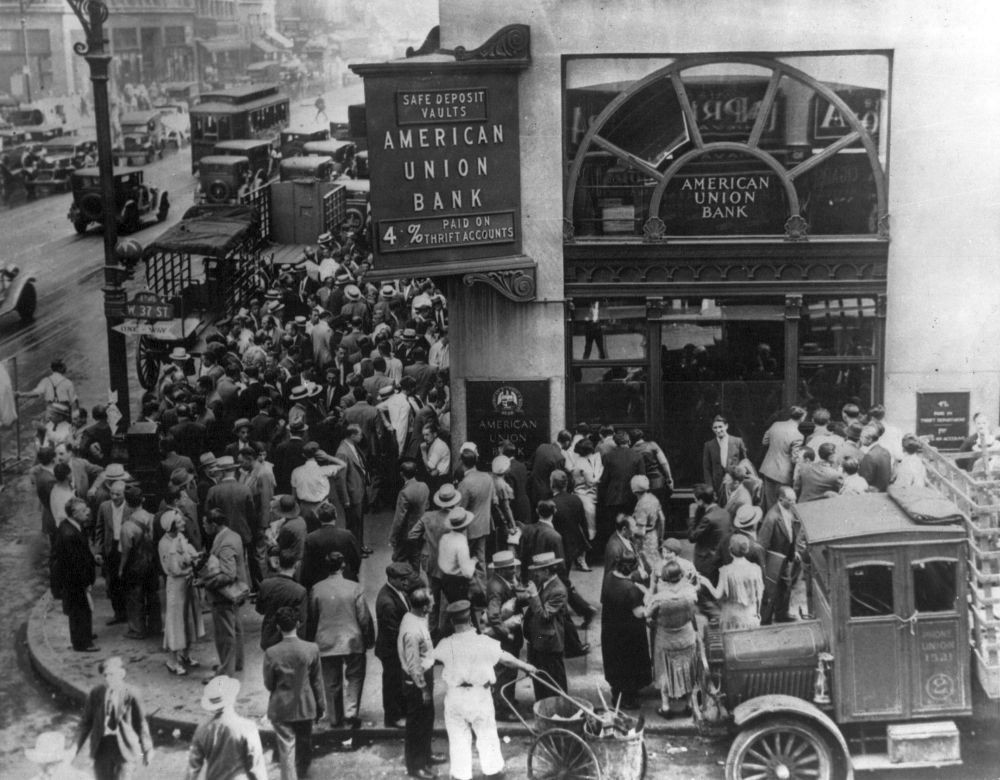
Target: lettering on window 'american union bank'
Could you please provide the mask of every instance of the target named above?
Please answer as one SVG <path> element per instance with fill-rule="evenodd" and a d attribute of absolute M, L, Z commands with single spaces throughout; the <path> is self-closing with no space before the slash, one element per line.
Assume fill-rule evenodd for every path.
<path fill-rule="evenodd" d="M 701 176 L 684 178 L 680 188 L 681 193 L 689 197 L 700 210 L 701 219 L 737 219 L 750 217 L 749 208 L 757 202 L 758 193 L 770 189 L 772 181 L 768 176 L 758 175 L 731 175 L 727 176 Z"/>

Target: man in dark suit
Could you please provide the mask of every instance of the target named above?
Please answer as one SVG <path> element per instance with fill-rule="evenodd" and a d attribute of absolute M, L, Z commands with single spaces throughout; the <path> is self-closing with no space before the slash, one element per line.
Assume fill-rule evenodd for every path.
<path fill-rule="evenodd" d="M 401 620 L 409 609 L 408 593 L 421 584 L 417 573 L 408 562 L 394 562 L 386 568 L 387 583 L 377 593 L 375 609 L 378 632 L 374 652 L 382 664 L 382 699 L 384 723 L 385 728 L 402 728 L 401 718 L 405 717 L 403 684 L 404 676 L 397 645 Z"/>
<path fill-rule="evenodd" d="M 202 583 L 206 589 L 213 619 L 215 644 L 219 659 L 218 671 L 220 675 L 232 676 L 243 667 L 244 650 L 242 621 L 239 613 L 240 605 L 235 603 L 222 592 L 226 586 L 238 583 L 249 584 L 244 549 L 240 536 L 227 526 L 228 520 L 224 512 L 218 509 L 211 509 L 207 514 L 205 521 L 205 531 L 214 537 L 211 553 L 218 562 L 218 570 L 210 572 L 204 571 Z"/>
<path fill-rule="evenodd" d="M 307 618 L 308 593 L 305 587 L 294 580 L 295 570 L 298 560 L 293 549 L 283 549 L 278 552 L 278 571 L 261 582 L 255 609 L 262 616 L 260 646 L 263 651 L 281 642 L 282 634 L 277 622 L 277 616 L 280 608 L 291 607 L 297 610 L 303 626 Z"/>
<path fill-rule="evenodd" d="M 218 510 L 222 511 L 228 519 L 228 527 L 240 536 L 245 551 L 253 551 L 254 555 L 248 556 L 252 589 L 256 590 L 266 570 L 266 548 L 257 552 L 256 538 L 263 532 L 259 527 L 258 516 L 251 490 L 246 484 L 237 481 L 236 474 L 239 466 L 231 456 L 222 456 L 216 460 L 211 473 L 216 480 L 216 484 L 208 490 L 205 501 L 205 511 Z"/>
<path fill-rule="evenodd" d="M 765 550 L 767 562 L 765 569 L 765 591 L 761 607 L 761 624 L 787 620 L 791 592 L 802 570 L 805 542 L 802 532 L 801 521 L 795 505 L 796 501 L 794 490 L 784 486 L 779 493 L 778 502 L 765 514 L 757 533 L 757 541 Z"/>
<path fill-rule="evenodd" d="M 325 502 L 317 508 L 317 515 L 321 524 L 319 528 L 306 536 L 299 580 L 304 587 L 311 589 L 314 584 L 325 578 L 324 563 L 329 553 L 338 552 L 342 554 L 345 562 L 343 572 L 345 578 L 357 582 L 362 558 L 361 549 L 357 539 L 349 531 L 336 527 L 336 510 L 332 504 Z"/>
<path fill-rule="evenodd" d="M 115 614 L 108 626 L 126 622 L 126 589 L 119 575 L 121 563 L 121 554 L 120 537 L 122 525 L 131 514 L 132 508 L 127 505 L 125 499 L 125 481 L 115 481 L 109 487 L 109 500 L 102 502 L 98 510 L 95 539 L 98 548 L 103 558 L 107 592 Z"/>
<path fill-rule="evenodd" d="M 884 431 L 884 427 L 878 420 L 873 420 L 864 427 L 862 434 L 862 446 L 869 447 L 860 464 L 859 473 L 868 483 L 870 487 L 880 492 L 886 492 L 892 477 L 893 459 L 891 453 L 878 442 Z"/>
<path fill-rule="evenodd" d="M 95 582 L 97 562 L 90 550 L 86 530 L 90 525 L 90 511 L 84 500 L 73 498 L 66 503 L 67 518 L 61 523 L 56 531 L 50 571 L 52 592 L 55 597 L 62 599 L 64 614 L 68 616 L 71 642 L 74 650 L 80 652 L 98 652 L 93 643 L 92 613 L 87 592 Z"/>
<path fill-rule="evenodd" d="M 411 459 L 405 459 L 400 464 L 399 470 L 403 484 L 396 499 L 396 507 L 389 535 L 393 561 L 406 561 L 415 569 L 419 567 L 419 550 L 416 545 L 409 543 L 409 533 L 426 511 L 429 503 L 429 488 L 425 483 L 417 479 L 417 463 Z"/>
<path fill-rule="evenodd" d="M 89 737 L 90 753 L 94 763 L 94 773 L 97 780 L 119 780 L 132 776 L 135 766 L 140 758 L 148 766 L 154 750 L 151 734 L 140 702 L 135 692 L 124 684 L 126 672 L 120 656 L 112 656 L 98 667 L 105 681 L 89 691 L 76 739 L 77 755 Z"/>
<path fill-rule="evenodd" d="M 533 505 L 530 501 L 528 493 L 528 473 L 526 465 L 516 458 L 517 448 L 510 440 L 504 440 L 500 446 L 500 453 L 510 459 L 510 466 L 504 477 L 511 486 L 514 494 L 510 507 L 515 521 L 521 524 L 525 524 L 531 521 L 531 509 Z"/>
<path fill-rule="evenodd" d="M 728 468 L 739 465 L 742 460 L 747 459 L 747 451 L 743 441 L 738 437 L 730 436 L 728 432 L 728 421 L 719 414 L 713 419 L 712 428 L 714 438 L 704 444 L 702 460 L 703 470 L 703 479 L 706 484 L 712 487 L 716 497 L 721 496 L 723 480 Z"/>
<path fill-rule="evenodd" d="M 547 442 L 539 445 L 529 460 L 528 467 L 529 474 L 528 487 L 528 494 L 531 505 L 535 505 L 538 501 L 551 498 L 552 494 L 549 479 L 554 470 L 565 468 L 565 454 L 564 450 L 572 440 L 572 435 L 568 430 L 563 430 L 558 433 L 556 442 Z"/>
<path fill-rule="evenodd" d="M 585 559 L 585 554 L 589 547 L 587 535 L 585 510 L 581 499 L 575 494 L 568 492 L 568 477 L 565 471 L 558 469 L 551 471 L 549 479 L 551 500 L 555 506 L 555 515 L 553 526 L 562 538 L 568 570 L 575 562 L 580 571 L 588 572 L 591 570 Z"/>
<path fill-rule="evenodd" d="M 568 594 L 558 575 L 557 568 L 563 561 L 549 551 L 535 556 L 529 568 L 531 579 L 527 587 L 528 601 L 524 624 L 524 636 L 528 644 L 527 661 L 539 670 L 548 673 L 560 689 L 568 692 L 564 658 L 565 644 L 565 614 Z M 550 696 L 551 691 L 534 679 L 534 690 L 536 701 Z"/>
<path fill-rule="evenodd" d="M 274 470 L 277 493 L 292 494 L 291 479 L 292 471 L 305 463 L 305 458 L 302 452 L 305 442 L 304 437 L 308 428 L 302 420 L 295 420 L 289 424 L 289 439 L 278 444 L 275 448 L 273 456 Z"/>
<path fill-rule="evenodd" d="M 619 431 L 614 434 L 615 447 L 609 449 L 607 455 L 603 456 L 603 470 L 598 489 L 598 526 L 595 544 L 599 549 L 614 531 L 616 518 L 619 513 L 630 513 L 634 507 L 636 499 L 630 488 L 630 481 L 633 476 L 645 474 L 645 466 L 641 453 L 631 449 L 628 433 L 624 431 Z"/>
<path fill-rule="evenodd" d="M 795 460 L 799 449 L 803 444 L 803 436 L 797 427 L 807 412 L 802 407 L 794 406 L 789 411 L 789 419 L 774 422 L 764 434 L 762 443 L 768 448 L 766 452 L 759 471 L 763 479 L 763 506 L 764 512 L 775 504 L 780 487 L 792 484 Z"/>
<path fill-rule="evenodd" d="M 41 508 L 42 531 L 49 537 L 50 545 L 54 543 L 56 528 L 55 521 L 50 504 L 50 497 L 52 489 L 56 482 L 53 470 L 55 451 L 53 447 L 41 447 L 37 453 L 37 463 L 31 468 L 31 473 Z"/>
<path fill-rule="evenodd" d="M 718 571 L 722 564 L 723 551 L 728 548 L 729 540 L 732 534 L 732 523 L 728 512 L 716 503 L 714 492 L 710 486 L 703 484 L 694 486 L 694 496 L 696 504 L 695 514 L 689 521 L 688 540 L 694 543 L 693 561 L 698 572 L 712 581 L 713 585 L 718 583 Z"/>
<path fill-rule="evenodd" d="M 190 408 L 186 402 L 176 405 L 177 423 L 169 429 L 170 435 L 174 437 L 177 447 L 177 452 L 189 458 L 193 461 L 206 449 L 206 426 L 192 420 Z"/>
<path fill-rule="evenodd" d="M 831 442 L 825 442 L 819 445 L 816 461 L 803 466 L 799 476 L 800 484 L 799 501 L 804 502 L 826 498 L 830 493 L 837 494 L 843 484 L 843 474 L 834 462 L 838 446 Z"/>
<path fill-rule="evenodd" d="M 360 426 L 351 423 L 346 429 L 346 435 L 335 455 L 347 464 L 344 474 L 346 486 L 346 499 L 344 508 L 346 516 L 346 527 L 357 539 L 361 547 L 362 554 L 370 554 L 374 551 L 364 544 L 364 513 L 366 508 L 368 477 L 367 467 L 360 449 L 362 434 Z"/>
<path fill-rule="evenodd" d="M 312 758 L 311 736 L 313 723 L 322 718 L 326 710 L 326 698 L 318 645 L 300 639 L 296 633 L 300 625 L 300 612 L 294 607 L 281 607 L 276 614 L 277 626 L 281 632 L 281 641 L 265 650 L 263 664 L 264 685 L 270 693 L 267 714 L 275 733 L 282 780 L 293 780 L 307 776 Z"/>

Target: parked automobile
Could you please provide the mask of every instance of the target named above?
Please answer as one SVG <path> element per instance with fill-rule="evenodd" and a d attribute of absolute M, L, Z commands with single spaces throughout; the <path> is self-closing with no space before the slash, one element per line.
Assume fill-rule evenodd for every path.
<path fill-rule="evenodd" d="M 120 122 L 122 134 L 120 143 L 113 149 L 115 164 L 131 164 L 133 160 L 139 159 L 148 164 L 157 156 L 161 157 L 165 144 L 165 131 L 160 112 L 155 110 L 126 113 L 122 116 Z"/>
<path fill-rule="evenodd" d="M 67 135 L 41 143 L 41 156 L 31 183 L 36 195 L 48 194 L 57 191 L 69 192 L 70 188 L 70 175 L 77 168 L 96 165 L 97 141 L 94 136 L 73 136 Z"/>
<path fill-rule="evenodd" d="M 115 168 L 114 173 L 114 203 L 119 233 L 132 233 L 142 228 L 152 216 L 157 222 L 163 222 L 169 211 L 168 194 L 144 183 L 143 171 Z M 104 209 L 99 170 L 93 166 L 74 171 L 71 176 L 73 200 L 68 216 L 77 232 L 83 234 L 93 223 L 104 224 Z"/>
<path fill-rule="evenodd" d="M 282 159 L 279 165 L 279 180 L 284 182 L 293 180 L 330 181 L 334 178 L 334 164 L 331 158 L 325 156 L 311 155 L 303 155 Z"/>
<path fill-rule="evenodd" d="M 244 156 L 222 155 L 208 155 L 199 160 L 199 183 L 194 199 L 195 204 L 235 204 L 239 202 L 239 198 L 251 189 L 264 183 L 265 178 L 255 175 L 249 159 Z"/>
<path fill-rule="evenodd" d="M 351 166 L 356 150 L 356 146 L 353 142 L 336 140 L 332 140 L 306 142 L 303 146 L 303 154 L 326 156 L 333 159 L 335 166 L 335 173 L 339 175 L 347 170 Z"/>
<path fill-rule="evenodd" d="M 237 156 L 246 158 L 249 162 L 254 178 L 263 181 L 267 181 L 277 172 L 272 160 L 272 143 L 269 139 L 249 140 L 242 139 L 217 142 L 213 149 L 213 156 Z"/>
<path fill-rule="evenodd" d="M 303 147 L 306 142 L 328 140 L 330 136 L 329 130 L 325 129 L 309 130 L 299 129 L 282 131 L 279 136 L 279 147 L 282 158 L 287 158 L 306 154 Z"/>
<path fill-rule="evenodd" d="M 21 270 L 17 265 L 9 264 L 0 269 L 0 317 L 15 310 L 23 322 L 33 319 L 37 304 L 36 278 L 32 272 Z"/>

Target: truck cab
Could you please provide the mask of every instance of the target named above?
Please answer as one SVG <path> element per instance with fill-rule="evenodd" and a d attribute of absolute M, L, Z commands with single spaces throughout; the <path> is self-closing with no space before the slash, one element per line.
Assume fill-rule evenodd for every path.
<path fill-rule="evenodd" d="M 726 764 L 726 780 L 756 776 L 844 778 L 860 770 L 904 769 L 962 763 L 956 719 L 972 716 L 971 665 L 967 595 L 967 532 L 957 507 L 950 523 L 917 523 L 904 509 L 906 498 L 901 490 L 893 495 L 874 493 L 807 502 L 797 507 L 806 544 L 810 619 L 737 631 L 706 630 L 705 640 L 711 683 L 739 729 Z"/>
<path fill-rule="evenodd" d="M 242 139 L 217 142 L 212 151 L 212 156 L 234 156 L 243 157 L 248 160 L 253 174 L 253 178 L 265 182 L 272 178 L 272 155 L 273 145 L 270 140 L 251 140 Z"/>
<path fill-rule="evenodd" d="M 161 157 L 165 144 L 165 131 L 159 110 L 133 112 L 122 115 L 120 122 L 122 135 L 120 144 L 113 150 L 117 161 L 124 161 L 127 165 L 137 158 L 148 164 L 157 156 Z"/>

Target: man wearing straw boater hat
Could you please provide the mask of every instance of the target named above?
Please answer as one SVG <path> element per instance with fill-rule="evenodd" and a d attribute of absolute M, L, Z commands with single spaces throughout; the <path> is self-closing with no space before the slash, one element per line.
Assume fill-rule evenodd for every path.
<path fill-rule="evenodd" d="M 520 562 L 511 551 L 505 550 L 494 553 L 490 567 L 490 574 L 487 584 L 487 602 L 485 624 L 485 633 L 499 641 L 502 649 L 515 657 L 519 657 L 523 644 L 523 611 L 528 602 L 528 593 L 520 584 Z M 492 695 L 498 721 L 514 721 L 517 717 L 506 704 L 500 694 L 501 688 L 516 677 L 516 671 L 507 666 L 497 665 L 495 672 L 497 681 Z M 507 699 L 516 707 L 516 691 L 512 685 L 506 692 Z"/>
<path fill-rule="evenodd" d="M 451 509 L 461 503 L 461 495 L 451 483 L 445 483 L 435 492 L 432 501 L 436 508 L 424 513 L 407 535 L 409 544 L 422 547 L 420 554 L 422 568 L 427 575 L 433 600 L 427 622 L 432 636 L 436 639 L 440 632 L 440 604 L 442 591 L 441 570 L 438 564 L 438 550 L 441 537 L 450 530 L 449 514 Z"/>
<path fill-rule="evenodd" d="M 240 688 L 240 681 L 221 674 L 210 680 L 204 690 L 201 700 L 201 707 L 212 715 L 198 726 L 192 738 L 188 754 L 188 768 L 184 780 L 196 780 L 201 773 L 202 767 L 206 768 L 206 778 L 222 778 L 264 780 L 268 777 L 267 766 L 258 730 L 254 722 L 235 713 L 235 704 Z"/>
<path fill-rule="evenodd" d="M 499 777 L 504 768 L 504 761 L 501 753 L 491 690 L 496 681 L 495 668 L 498 663 L 533 674 L 539 671 L 532 664 L 523 662 L 504 650 L 496 639 L 476 633 L 471 623 L 471 606 L 468 600 L 459 600 L 448 605 L 446 611 L 455 632 L 439 642 L 432 654 L 434 661 L 443 665 L 442 679 L 447 686 L 444 702 L 444 717 L 449 743 L 450 776 L 456 780 L 469 780 L 473 777 L 472 754 L 472 737 L 475 733 L 481 769 L 486 778 Z"/>
<path fill-rule="evenodd" d="M 552 552 L 544 552 L 533 556 L 529 569 L 531 579 L 527 586 L 528 606 L 524 621 L 524 633 L 528 646 L 527 658 L 529 662 L 548 675 L 546 682 L 553 683 L 564 692 L 568 689 L 564 658 L 565 648 L 565 628 L 564 623 L 567 606 L 568 592 L 558 576 L 558 565 L 564 562 Z M 551 688 L 536 679 L 533 682 L 536 701 L 554 695 Z"/>

